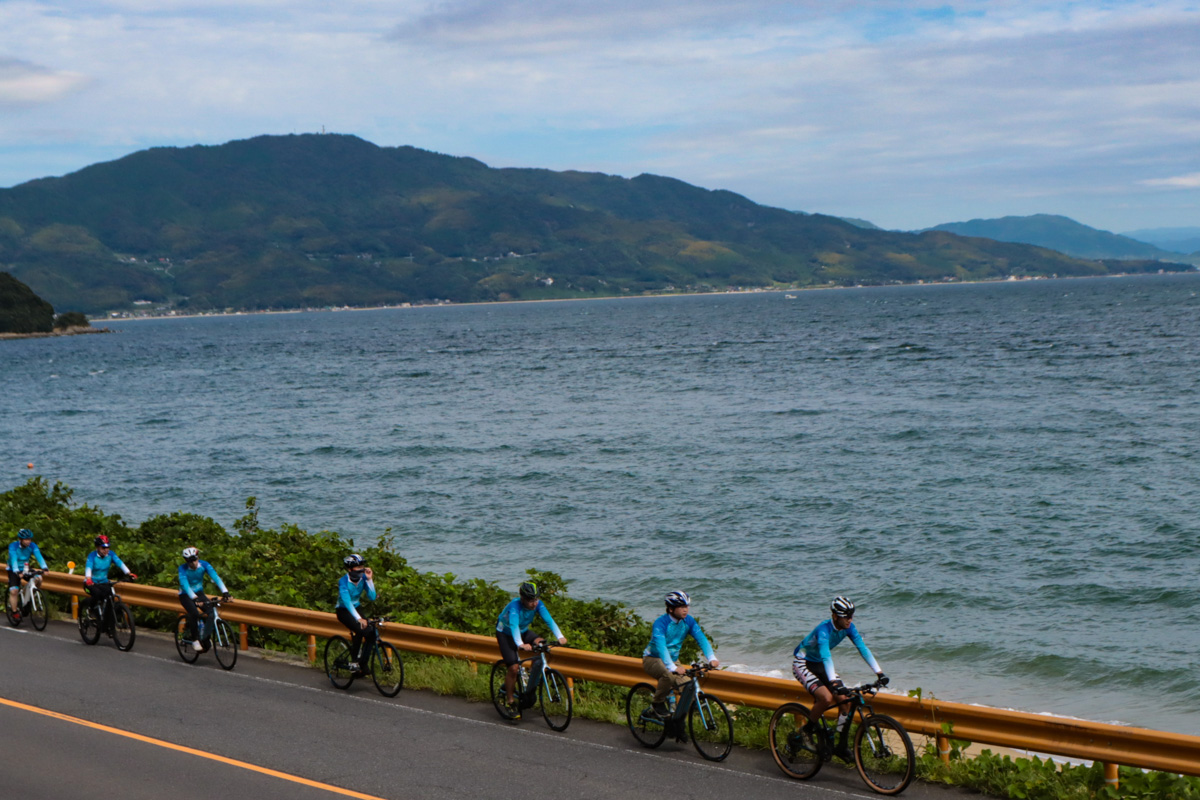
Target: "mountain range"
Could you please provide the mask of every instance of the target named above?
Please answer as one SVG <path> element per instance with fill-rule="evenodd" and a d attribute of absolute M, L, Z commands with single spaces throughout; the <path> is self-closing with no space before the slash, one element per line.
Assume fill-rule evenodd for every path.
<path fill-rule="evenodd" d="M 995 219 L 976 219 L 964 222 L 945 223 L 929 229 L 954 233 L 962 236 L 983 237 L 999 241 L 1027 243 L 1049 248 L 1077 257 L 1093 259 L 1152 259 L 1178 261 L 1191 250 L 1177 251 L 1164 250 L 1154 244 L 1090 227 L 1064 216 L 1044 214 L 1027 216 L 1011 216 Z"/>
<path fill-rule="evenodd" d="M 834 217 L 762 206 L 734 192 L 702 189 L 671 178 L 644 174 L 631 179 L 603 174 L 535 169 L 494 169 L 474 159 L 437 154 L 412 147 L 380 147 L 351 135 L 260 136 L 216 146 L 150 149 L 57 178 L 40 179 L 0 191 L 0 270 L 9 271 L 57 308 L 95 313 L 143 304 L 189 310 L 254 309 L 599 296 L 752 287 L 843 285 L 1189 269 L 1145 258 L 1135 261 L 1088 260 L 1027 244 L 963 237 L 942 230 L 908 233 L 870 229 Z"/>

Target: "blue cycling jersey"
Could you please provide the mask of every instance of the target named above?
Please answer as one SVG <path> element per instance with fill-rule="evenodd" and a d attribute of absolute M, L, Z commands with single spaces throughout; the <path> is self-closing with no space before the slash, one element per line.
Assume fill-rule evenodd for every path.
<path fill-rule="evenodd" d="M 709 642 L 695 619 L 689 615 L 682 620 L 676 620 L 668 613 L 663 613 L 653 624 L 650 642 L 643 653 L 643 657 L 655 657 L 661 659 L 668 670 L 674 670 L 684 640 L 689 633 L 700 647 L 706 659 L 712 661 L 715 657 Z"/>
<path fill-rule="evenodd" d="M 195 568 L 189 568 L 186 562 L 178 567 L 178 575 L 180 587 L 180 595 L 187 594 L 192 600 L 196 599 L 198 593 L 203 591 L 204 579 L 206 575 L 212 580 L 220 592 L 226 593 L 227 589 L 223 582 L 209 562 L 200 559 Z"/>
<path fill-rule="evenodd" d="M 349 610 L 355 619 L 362 619 L 357 609 L 365 592 L 369 600 L 374 601 L 376 597 L 376 590 L 372 580 L 367 579 L 364 573 L 357 582 L 352 580 L 349 574 L 343 575 L 338 584 L 338 598 L 337 607 Z"/>
<path fill-rule="evenodd" d="M 795 649 L 794 658 L 823 663 L 827 679 L 831 681 L 838 680 L 830 651 L 849 636 L 864 660 L 876 674 L 883 672 L 852 622 L 845 630 L 838 630 L 831 619 L 826 619 L 814 628 Z"/>
<path fill-rule="evenodd" d="M 47 569 L 46 563 L 36 543 L 31 541 L 27 547 L 22 547 L 18 541 L 13 541 L 8 548 L 7 570 L 14 572 L 22 572 L 29 562 L 31 558 L 35 558 L 41 569 Z"/>
<path fill-rule="evenodd" d="M 86 562 L 84 578 L 91 578 L 93 582 L 102 584 L 109 582 L 109 570 L 114 565 L 128 575 L 130 571 L 116 554 L 110 550 L 108 555 L 101 557 L 96 550 L 88 554 Z"/>
<path fill-rule="evenodd" d="M 544 603 L 539 600 L 533 609 L 525 608 L 518 596 L 505 606 L 498 617 L 496 629 L 497 633 L 508 633 L 513 639 L 515 646 L 519 648 L 522 643 L 521 634 L 528 630 L 535 615 L 540 616 L 549 628 L 556 639 L 562 639 L 563 635 L 550 614 Z"/>

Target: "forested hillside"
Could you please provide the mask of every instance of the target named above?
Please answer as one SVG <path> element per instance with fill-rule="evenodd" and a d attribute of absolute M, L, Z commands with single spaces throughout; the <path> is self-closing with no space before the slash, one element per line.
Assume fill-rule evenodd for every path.
<path fill-rule="evenodd" d="M 150 149 L 60 178 L 40 179 L 0 192 L 0 269 L 7 269 L 57 306 L 95 312 L 128 307 L 137 300 L 184 309 L 253 309 L 588 296 L 760 286 L 845 284 L 1036 275 L 1105 275 L 1111 267 L 1026 245 L 966 239 L 944 232 L 911 234 L 865 229 L 833 217 L 764 207 L 729 191 L 709 191 L 669 178 L 643 174 L 632 179 L 593 173 L 491 168 L 476 160 L 436 154 L 410 147 L 382 148 L 350 135 L 267 136 L 215 146 Z M 1161 263 L 1121 264 L 1119 270 L 1160 269 Z"/>

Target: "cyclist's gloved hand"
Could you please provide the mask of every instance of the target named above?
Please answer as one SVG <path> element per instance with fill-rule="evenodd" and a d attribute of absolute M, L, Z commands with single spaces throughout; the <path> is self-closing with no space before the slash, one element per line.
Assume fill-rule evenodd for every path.
<path fill-rule="evenodd" d="M 84 584 L 86 587 L 90 587 L 94 585 L 94 582 L 92 578 L 88 577 L 89 578 L 85 578 Z"/>
<path fill-rule="evenodd" d="M 227 591 L 222 593 L 222 600 L 226 601 L 227 602 L 231 600 L 232 599 L 230 593 Z"/>
<path fill-rule="evenodd" d="M 830 687 L 834 694 L 843 695 L 848 693 L 843 681 L 838 678 L 830 683 Z"/>
<path fill-rule="evenodd" d="M 132 581 L 136 581 L 139 577 L 134 573 L 131 572 L 127 574 L 127 576 L 128 580 Z"/>
<path fill-rule="evenodd" d="M 890 680 L 886 674 L 882 673 L 878 673 L 878 682 L 880 686 L 886 686 L 889 684 Z"/>

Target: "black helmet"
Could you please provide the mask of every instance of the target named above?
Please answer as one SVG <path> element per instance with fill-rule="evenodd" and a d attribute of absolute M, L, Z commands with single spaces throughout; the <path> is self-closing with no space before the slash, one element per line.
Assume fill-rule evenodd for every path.
<path fill-rule="evenodd" d="M 532 582 L 523 582 L 519 588 L 519 594 L 522 599 L 535 599 L 539 597 L 540 591 L 536 583 Z"/>
<path fill-rule="evenodd" d="M 833 615 L 844 618 L 851 618 L 855 611 L 855 605 L 849 598 L 842 596 L 837 596 L 831 603 L 830 609 Z"/>
<path fill-rule="evenodd" d="M 358 554 L 351 554 L 342 559 L 346 569 L 350 569 L 356 567 L 363 566 L 365 562 L 362 556 Z"/>

